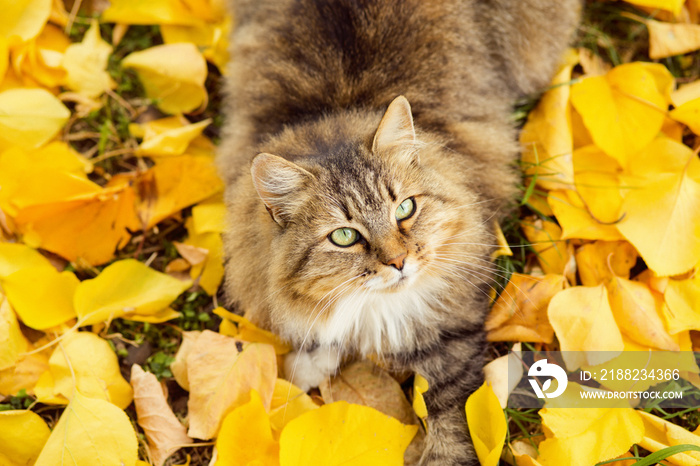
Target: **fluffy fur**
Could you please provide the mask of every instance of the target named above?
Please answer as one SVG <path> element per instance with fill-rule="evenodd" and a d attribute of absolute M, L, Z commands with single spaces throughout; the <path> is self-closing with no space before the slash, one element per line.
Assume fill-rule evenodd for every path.
<path fill-rule="evenodd" d="M 515 192 L 516 135 L 508 118 L 513 99 L 545 87 L 578 18 L 578 1 L 499 0 L 489 1 L 445 0 L 237 0 L 234 5 L 235 27 L 227 98 L 228 120 L 219 160 L 227 184 L 228 228 L 225 235 L 227 296 L 253 321 L 280 334 L 297 348 L 285 364 L 289 376 L 305 390 L 331 374 L 346 356 L 375 354 L 397 369 L 413 369 L 428 378 L 429 433 L 422 465 L 478 464 L 468 437 L 463 410 L 465 398 L 482 382 L 483 325 L 491 277 L 491 227 Z M 329 237 L 338 228 L 353 228 L 361 240 L 348 247 L 338 247 Z M 399 222 L 395 211 L 405 199 L 415 200 L 415 213 Z"/>

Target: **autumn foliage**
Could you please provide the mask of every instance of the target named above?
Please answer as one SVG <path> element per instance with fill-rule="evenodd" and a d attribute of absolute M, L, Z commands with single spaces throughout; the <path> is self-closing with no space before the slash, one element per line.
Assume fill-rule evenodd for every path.
<path fill-rule="evenodd" d="M 309 394 L 280 377 L 279 360 L 291 348 L 269 332 L 218 305 L 216 295 L 223 276 L 222 234 L 224 227 L 223 186 L 214 164 L 217 94 L 211 80 L 225 72 L 228 34 L 233 20 L 220 0 L 122 0 L 83 2 L 93 16 L 62 0 L 0 0 L 0 349 L 0 465 L 86 465 L 207 464 L 221 465 L 415 464 L 430 416 L 421 397 L 430 388 L 420 375 L 390 374 L 370 361 L 356 362 Z M 500 231 L 499 265 L 515 253 L 526 258 L 514 273 L 510 267 L 485 325 L 495 355 L 521 344 L 540 350 L 700 351 L 700 82 L 682 77 L 661 59 L 700 50 L 699 5 L 695 0 L 638 0 L 636 13 L 623 13 L 649 30 L 648 60 L 611 65 L 585 48 L 570 49 L 550 87 L 529 113 L 521 133 L 524 190 L 517 227 L 506 231 L 509 240 L 520 234 L 522 251 L 508 248 Z M 700 464 L 700 429 L 697 421 L 629 408 L 572 409 L 564 399 L 551 400 L 524 425 L 505 406 L 508 390 L 501 357 L 486 367 L 487 381 L 464 406 L 476 452 L 482 465 L 592 465 L 617 458 L 631 466 L 644 452 L 661 452 L 666 465 Z M 161 335 L 170 357 L 161 373 L 145 359 L 128 362 L 147 334 Z M 152 27 L 146 46 L 127 38 L 131 27 Z M 699 369 L 684 367 L 689 380 L 700 388 Z M 132 341 L 123 333 L 135 326 L 143 333 Z M 202 295 L 206 302 L 190 318 L 187 314 Z M 583 367 L 591 361 L 569 360 L 566 365 Z M 182 392 L 178 406 L 168 388 Z"/>

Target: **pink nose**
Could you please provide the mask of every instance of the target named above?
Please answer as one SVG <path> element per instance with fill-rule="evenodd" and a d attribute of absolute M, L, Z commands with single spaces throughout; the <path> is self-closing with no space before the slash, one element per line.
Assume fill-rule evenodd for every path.
<path fill-rule="evenodd" d="M 405 258 L 407 257 L 407 253 L 404 253 L 390 260 L 386 263 L 386 265 L 395 267 L 398 270 L 402 270 L 404 266 Z"/>

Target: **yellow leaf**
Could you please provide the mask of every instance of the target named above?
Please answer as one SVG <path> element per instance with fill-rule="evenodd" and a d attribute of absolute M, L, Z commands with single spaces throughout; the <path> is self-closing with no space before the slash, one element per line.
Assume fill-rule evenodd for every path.
<path fill-rule="evenodd" d="M 153 374 L 146 372 L 138 365 L 134 364 L 131 369 L 131 382 L 134 392 L 134 403 L 136 410 L 138 423 L 144 431 L 148 442 L 152 460 L 155 466 L 161 466 L 169 456 L 183 445 L 192 443 L 192 439 L 186 435 L 186 429 L 177 418 L 169 405 L 161 385 Z"/>
<path fill-rule="evenodd" d="M 192 216 L 193 222 L 192 227 L 194 234 L 199 234 L 211 232 L 221 233 L 224 232 L 226 208 L 223 202 L 213 202 L 211 203 L 201 203 L 192 209 Z"/>
<path fill-rule="evenodd" d="M 4 370 L 13 366 L 19 359 L 21 354 L 27 350 L 29 343 L 22 333 L 15 315 L 8 302 L 0 292 L 0 371 Z"/>
<path fill-rule="evenodd" d="M 53 402 L 57 399 L 72 400 L 77 392 L 81 393 L 92 398 L 98 398 L 108 401 L 122 409 L 126 408 L 131 402 L 133 393 L 130 385 L 121 375 L 117 357 L 108 342 L 89 332 L 73 332 L 65 337 L 57 346 L 49 359 L 49 371 L 41 376 L 35 388 L 38 400 L 42 402 Z"/>
<path fill-rule="evenodd" d="M 700 98 L 698 98 L 687 102 L 670 112 L 670 117 L 677 121 L 686 125 L 696 134 L 700 134 Z M 700 25 L 698 25 L 699 29 Z"/>
<path fill-rule="evenodd" d="M 503 449 L 507 431 L 506 421 L 498 399 L 489 385 L 485 382 L 481 387 L 471 394 L 467 400 L 465 408 L 470 435 L 478 458 L 482 466 L 497 466 Z"/>
<path fill-rule="evenodd" d="M 34 394 L 34 388 L 40 376 L 48 370 L 48 350 L 43 351 L 21 356 L 12 366 L 0 371 L 0 396 L 12 396 L 16 395 L 23 389 L 30 394 Z M 34 350 L 33 346 L 29 344 L 28 351 Z M 38 346 L 44 343 L 40 340 L 35 344 Z"/>
<path fill-rule="evenodd" d="M 143 141 L 137 149 L 136 154 L 140 155 L 157 156 L 167 156 L 180 155 L 184 154 L 189 145 L 193 140 L 201 135 L 203 130 L 211 123 L 211 118 L 192 124 L 183 117 L 170 117 L 143 124 L 144 129 Z"/>
<path fill-rule="evenodd" d="M 629 278 L 630 271 L 636 263 L 637 257 L 637 252 L 627 241 L 616 241 L 612 242 L 604 241 L 596 241 L 596 242 L 583 245 L 577 249 L 575 257 L 578 265 L 578 270 L 581 282 L 585 286 L 595 286 L 602 283 L 604 284 L 616 276 L 624 278 Z"/>
<path fill-rule="evenodd" d="M 629 3 L 643 7 L 647 7 L 655 9 L 660 9 L 672 12 L 676 16 L 680 13 L 684 2 L 684 0 L 625 0 Z"/>
<path fill-rule="evenodd" d="M 143 198 L 139 209 L 141 218 L 149 227 L 174 214 L 179 212 L 184 208 L 210 197 L 223 189 L 223 185 L 217 171 L 212 157 L 184 155 L 182 156 L 162 159 L 142 177 L 142 182 L 155 186 L 156 192 L 153 199 Z"/>
<path fill-rule="evenodd" d="M 229 59 L 229 48 L 228 39 L 232 26 L 232 19 L 230 15 L 220 14 L 217 22 L 191 26 L 165 25 L 161 26 L 161 32 L 165 43 L 169 44 L 181 42 L 191 42 L 198 46 L 202 51 L 204 57 L 218 67 L 220 71 L 225 74 L 226 69 L 225 66 Z"/>
<path fill-rule="evenodd" d="M 670 96 L 672 101 L 673 105 L 677 108 L 688 102 L 695 100 L 700 98 L 700 81 L 697 80 L 690 83 L 681 86 L 676 90 L 672 92 Z"/>
<path fill-rule="evenodd" d="M 206 62 L 196 46 L 190 43 L 178 43 L 156 46 L 142 51 L 130 53 L 122 62 L 122 66 L 128 68 L 134 68 L 138 74 L 148 97 L 155 100 L 157 105 L 162 111 L 172 114 L 187 113 L 206 106 L 208 96 L 204 84 L 207 74 Z"/>
<path fill-rule="evenodd" d="M 307 393 L 286 380 L 278 378 L 276 381 L 270 407 L 270 424 L 275 432 L 280 433 L 289 422 L 308 411 L 319 408 Z"/>
<path fill-rule="evenodd" d="M 642 420 L 637 412 L 629 408 L 556 408 L 546 407 L 539 412 L 548 437 L 539 446 L 540 456 L 536 459 L 543 466 L 590 466 L 602 461 L 613 459 L 628 451 L 631 446 L 641 440 L 644 432 Z"/>
<path fill-rule="evenodd" d="M 486 381 L 492 389 L 497 398 L 502 409 L 506 408 L 508 404 L 508 398 L 523 377 L 523 370 L 520 355 L 522 345 L 517 343 L 512 346 L 512 351 L 505 355 L 497 358 L 491 361 L 485 365 L 483 370 Z M 510 367 L 512 371 L 509 375 L 508 371 Z"/>
<path fill-rule="evenodd" d="M 524 234 L 531 243 L 533 248 L 537 254 L 538 261 L 545 274 L 553 274 L 566 275 L 568 279 L 575 274 L 575 262 L 573 262 L 573 251 L 569 246 L 567 242 L 562 240 L 562 230 L 557 224 L 539 219 L 528 219 L 523 220 L 521 226 Z"/>
<path fill-rule="evenodd" d="M 565 61 L 552 81 L 552 88 L 543 95 L 536 108 L 529 113 L 528 119 L 521 133 L 520 141 L 523 148 L 522 155 L 522 161 L 527 175 L 535 177 L 538 185 L 546 189 L 559 189 L 570 186 L 573 181 L 573 170 L 571 157 L 573 148 L 573 141 L 569 102 L 571 73 L 572 69 L 578 62 L 578 55 L 574 50 L 570 50 L 567 55 Z"/>
<path fill-rule="evenodd" d="M 511 275 L 510 281 L 493 306 L 485 324 L 488 341 L 520 341 L 552 343 L 554 332 L 549 322 L 547 314 L 547 307 L 552 297 L 564 288 L 566 280 L 562 275 L 550 274 L 543 277 L 536 277 L 515 273 Z"/>
<path fill-rule="evenodd" d="M 254 462 L 259 462 L 263 465 L 270 466 L 279 465 L 279 443 L 273 439 L 270 422 L 259 394 L 254 389 L 250 395 L 250 401 L 234 409 L 224 419 L 216 442 L 216 446 L 218 454 L 217 465 L 222 466 L 229 466 L 248 465 Z"/>
<path fill-rule="evenodd" d="M 7 37 L 15 35 L 19 36 L 23 41 L 27 41 L 39 34 L 39 33 L 48 20 L 51 9 L 51 0 L 2 0 L 0 3 L 0 9 L 3 13 L 3 19 L 0 23 L 0 36 Z"/>
<path fill-rule="evenodd" d="M 12 243 L 0 243 L 0 281 L 15 272 L 21 269 L 34 267 L 51 266 L 50 262 L 36 250 L 25 245 Z"/>
<path fill-rule="evenodd" d="M 612 241 L 625 239 L 614 225 L 602 223 L 591 215 L 577 192 L 570 190 L 555 190 L 548 193 L 548 202 L 562 228 L 561 239 L 579 239 L 602 240 Z"/>
<path fill-rule="evenodd" d="M 136 466 L 138 445 L 136 434 L 126 413 L 110 403 L 100 399 L 94 399 L 77 392 L 59 419 L 34 466 L 54 466 L 58 460 L 63 466 L 104 465 Z"/>
<path fill-rule="evenodd" d="M 98 20 L 93 20 L 81 43 L 73 44 L 66 49 L 62 64 L 67 73 L 67 79 L 66 83 L 69 88 L 80 93 L 89 98 L 96 98 L 109 89 L 114 89 L 116 85 L 106 70 L 109 56 L 114 48 L 101 38 Z"/>
<path fill-rule="evenodd" d="M 626 215 L 616 226 L 629 242 L 633 244 L 649 267 L 660 276 L 681 274 L 693 268 L 700 260 L 700 159 L 688 147 L 663 137 L 657 139 L 646 149 L 635 156 L 629 167 L 631 174 L 628 183 L 632 188 L 625 196 L 621 211 Z"/>
<path fill-rule="evenodd" d="M 414 379 L 414 387 L 413 394 L 414 392 L 413 406 L 414 410 L 419 418 L 423 420 L 428 417 L 427 407 L 423 395 L 429 388 L 428 381 L 424 377 L 419 374 L 415 374 Z"/>
<path fill-rule="evenodd" d="M 571 102 L 579 113 L 597 146 L 624 166 L 631 157 L 650 143 L 661 129 L 668 105 L 667 97 L 657 88 L 657 77 L 640 63 L 631 63 L 618 66 L 610 71 L 607 75 L 586 78 L 571 86 Z"/>
<path fill-rule="evenodd" d="M 207 251 L 207 255 L 203 261 L 193 265 L 190 271 L 190 275 L 209 295 L 215 295 L 224 276 L 223 255 L 223 243 L 220 231 L 214 230 L 222 230 L 223 217 L 225 210 L 223 204 L 196 205 L 192 210 L 192 217 L 187 220 L 185 225 L 190 235 L 185 244 Z"/>
<path fill-rule="evenodd" d="M 133 259 L 127 259 L 113 263 L 102 271 L 98 277 L 81 282 L 75 292 L 75 309 L 82 325 L 94 324 L 120 317 L 128 319 L 131 314 L 146 315 L 155 314 L 164 309 L 191 285 L 154 270 L 142 263 Z"/>
<path fill-rule="evenodd" d="M 291 351 L 291 346 L 284 342 L 276 335 L 271 332 L 258 327 L 244 317 L 233 313 L 221 307 L 217 307 L 213 313 L 236 324 L 237 331 L 235 335 L 230 335 L 249 342 L 265 343 L 272 345 L 275 349 L 275 353 L 279 355 L 285 354 Z"/>
<path fill-rule="evenodd" d="M 0 411 L 0 464 L 7 466 L 20 466 L 33 465 L 50 435 L 50 431 L 44 420 L 34 412 L 26 410 L 12 410 L 10 411 Z"/>
<path fill-rule="evenodd" d="M 405 426 L 398 421 L 371 408 L 339 401 L 308 412 L 291 421 L 282 432 L 280 440 L 280 465 L 285 466 L 305 466 L 311 464 L 322 464 L 326 466 L 332 466 L 344 464 L 367 465 L 380 464 L 384 466 L 402 465 L 404 451 L 417 431 L 418 426 Z"/>
<path fill-rule="evenodd" d="M 548 309 L 549 319 L 560 343 L 563 358 L 568 369 L 572 371 L 583 365 L 593 365 L 601 363 L 610 358 L 607 354 L 599 352 L 618 352 L 624 350 L 624 345 L 620 331 L 617 326 L 608 299 L 608 294 L 603 284 L 596 287 L 573 287 L 561 291 L 551 299 Z"/>
<path fill-rule="evenodd" d="M 633 340 L 644 345 L 670 351 L 679 351 L 680 349 L 677 343 L 673 341 L 665 328 L 659 312 L 662 306 L 661 300 L 655 298 L 651 291 L 646 285 L 619 277 L 614 277 L 608 285 L 610 304 L 616 321 L 621 331 Z"/>
<path fill-rule="evenodd" d="M 76 316 L 75 310 L 73 306 L 73 296 L 80 280 L 70 271 L 59 272 L 52 266 L 43 266 L 24 268 L 6 277 L 2 283 L 8 300 L 24 324 L 35 329 L 44 330 L 66 322 Z"/>
<path fill-rule="evenodd" d="M 700 49 L 700 25 L 678 23 L 674 24 L 652 20 L 645 20 L 649 33 L 649 57 L 654 60 L 687 53 Z"/>
<path fill-rule="evenodd" d="M 101 20 L 104 22 L 113 22 L 122 24 L 145 25 L 156 25 L 172 24 L 189 25 L 198 23 L 198 19 L 192 15 L 192 13 L 181 1 L 163 0 L 151 0 L 147 3 L 137 0 L 112 0 L 109 7 L 102 13 Z"/>
<path fill-rule="evenodd" d="M 664 312 L 668 327 L 670 333 L 675 334 L 687 330 L 700 330 L 700 276 L 696 274 L 695 278 L 683 280 L 669 280 L 668 284 L 665 290 L 664 295 L 665 300 L 668 307 Z"/>
<path fill-rule="evenodd" d="M 512 256 L 513 254 L 510 248 L 498 221 L 494 220 L 493 224 L 494 232 L 496 238 L 496 242 L 499 247 L 491 253 L 491 258 L 494 259 L 501 256 Z"/>
<path fill-rule="evenodd" d="M 654 452 L 672 446 L 686 444 L 700 446 L 700 436 L 695 433 L 690 432 L 677 425 L 659 418 L 653 415 L 643 411 L 639 411 L 639 414 L 643 420 L 645 429 L 644 433 L 644 437 L 638 444 L 647 450 Z M 694 451 L 687 451 L 671 456 L 665 459 L 668 463 L 680 466 L 696 466 L 700 461 L 700 452 Z"/>
<path fill-rule="evenodd" d="M 24 234 L 25 243 L 54 252 L 71 261 L 81 258 L 93 265 L 103 264 L 112 258 L 116 249 L 125 245 L 130 236 L 128 229 L 136 230 L 140 228 L 134 207 L 135 203 L 135 193 L 133 188 L 127 184 L 104 188 L 74 175 L 58 172 L 44 170 L 37 173 L 33 179 L 18 190 L 13 197 L 13 202 L 18 210 L 15 221 L 20 232 Z"/>
<path fill-rule="evenodd" d="M 47 91 L 43 89 L 19 89 L 7 90 L 0 93 L 0 142 L 4 141 L 8 143 L 17 145 L 23 148 L 36 148 L 44 144 L 54 137 L 67 121 L 71 112 L 57 99 Z"/>
<path fill-rule="evenodd" d="M 187 368 L 190 393 L 188 407 L 190 426 L 188 433 L 192 438 L 207 439 L 215 437 L 220 427 L 223 417 L 231 410 L 245 403 L 249 400 L 251 390 L 256 390 L 260 395 L 265 406 L 269 407 L 277 375 L 277 363 L 273 346 L 259 343 L 248 343 L 205 330 L 194 343 L 187 357 Z"/>
<path fill-rule="evenodd" d="M 604 222 L 610 224 L 619 220 L 620 215 L 619 211 L 622 203 L 622 195 L 619 176 L 623 170 L 613 158 L 606 155 L 595 144 L 576 149 L 573 156 L 575 185 L 580 201 L 587 209 L 588 216 L 598 223 Z"/>
<path fill-rule="evenodd" d="M 51 24 L 46 24 L 40 35 L 30 41 L 12 47 L 12 63 L 14 72 L 20 77 L 26 87 L 45 87 L 53 93 L 57 93 L 58 86 L 64 84 L 66 73 L 61 64 L 66 49 L 70 44 L 70 40 L 61 29 Z"/>

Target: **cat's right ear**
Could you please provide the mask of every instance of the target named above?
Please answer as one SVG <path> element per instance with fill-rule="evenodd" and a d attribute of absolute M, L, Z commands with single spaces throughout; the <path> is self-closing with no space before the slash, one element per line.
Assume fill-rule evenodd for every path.
<path fill-rule="evenodd" d="M 413 151 L 416 141 L 416 137 L 411 109 L 409 102 L 404 96 L 397 96 L 390 104 L 381 120 L 373 141 L 372 149 L 373 153 L 378 154 L 399 147 L 407 149 L 399 152 L 408 155 L 409 159 L 412 159 Z"/>
<path fill-rule="evenodd" d="M 258 194 L 263 201 L 273 220 L 281 226 L 285 225 L 290 217 L 294 201 L 291 197 L 309 181 L 315 177 L 308 171 L 281 157 L 265 153 L 261 153 L 252 160 L 251 172 L 254 186 Z"/>

